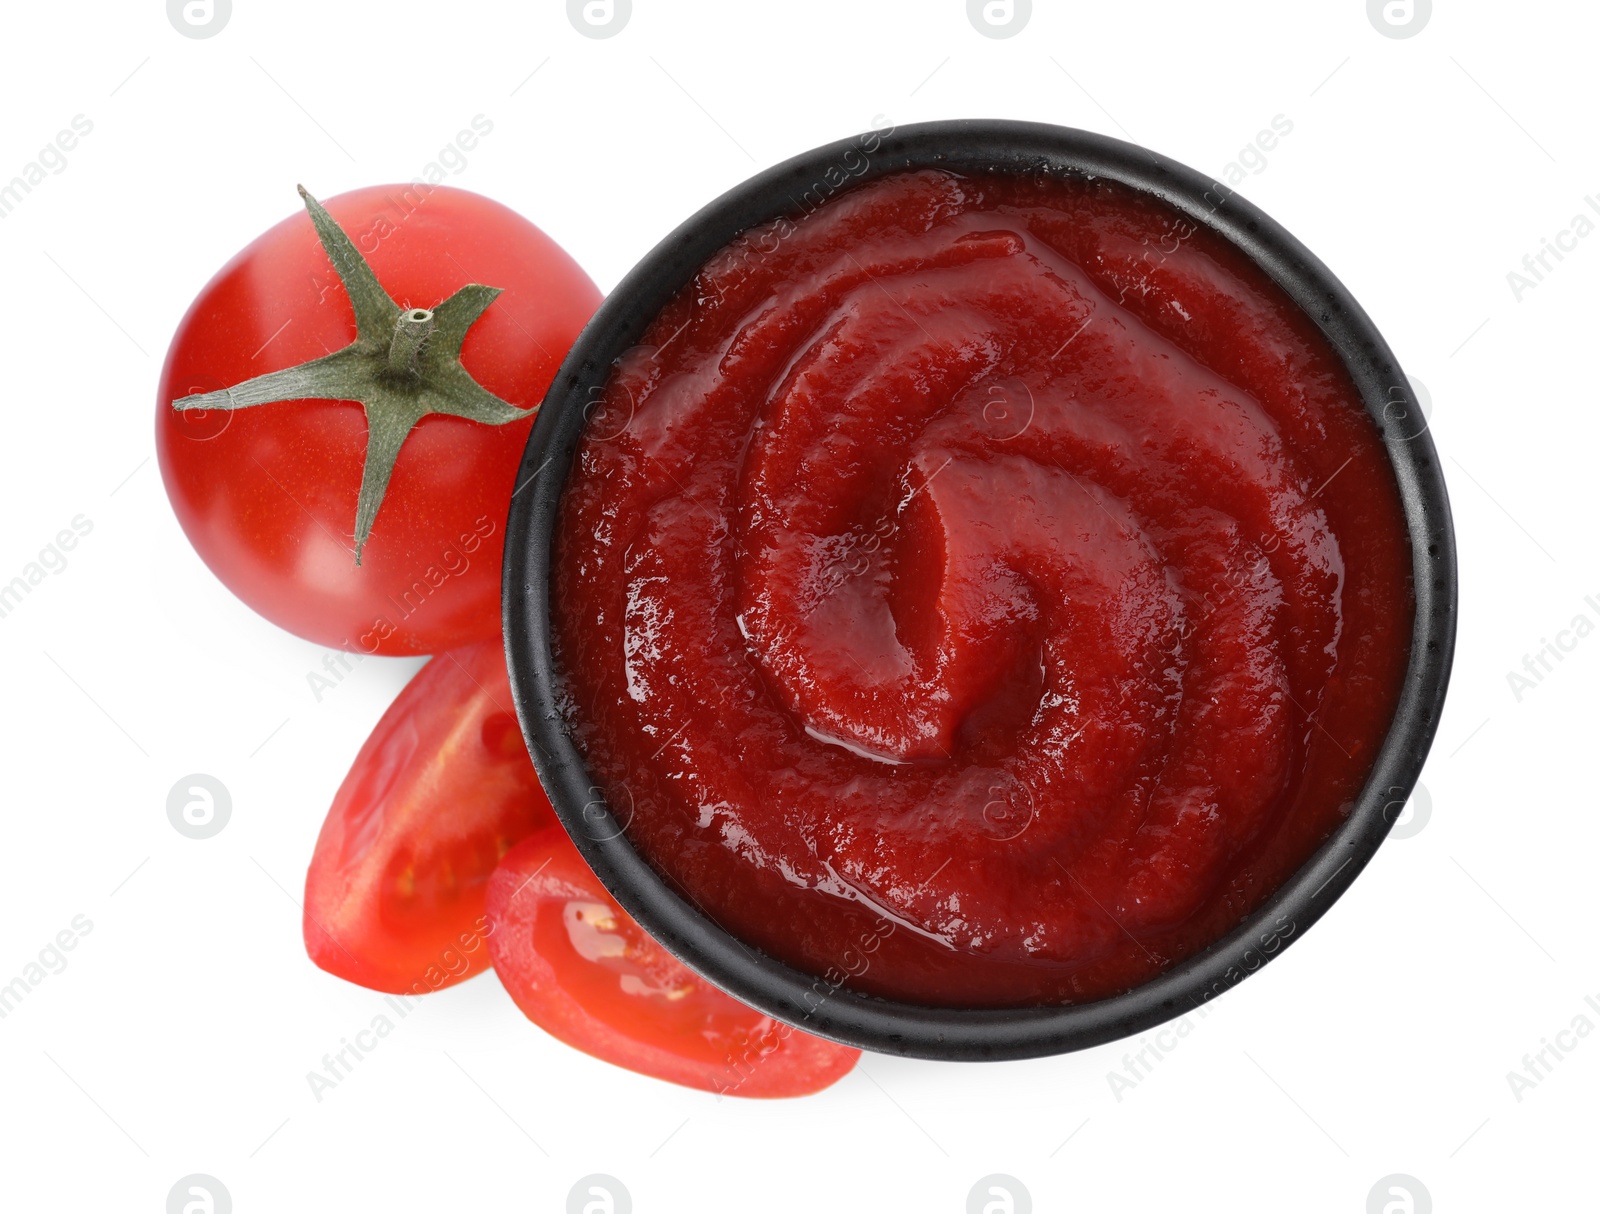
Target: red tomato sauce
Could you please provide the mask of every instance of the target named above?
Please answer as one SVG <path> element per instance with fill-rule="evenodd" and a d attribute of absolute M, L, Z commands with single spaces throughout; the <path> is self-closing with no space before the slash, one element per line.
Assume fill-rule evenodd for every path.
<path fill-rule="evenodd" d="M 1092 1001 L 1137 985 L 1224 935 L 1293 872 L 1348 812 L 1393 717 L 1412 630 L 1410 552 L 1394 474 L 1345 369 L 1315 325 L 1239 251 L 1156 200 L 1109 182 L 920 171 L 857 187 L 803 217 L 748 232 L 704 267 L 616 366 L 583 439 L 561 506 L 551 591 L 558 659 L 575 739 L 633 842 L 660 873 L 729 931 L 790 964 L 861 992 L 948 1007 Z"/>

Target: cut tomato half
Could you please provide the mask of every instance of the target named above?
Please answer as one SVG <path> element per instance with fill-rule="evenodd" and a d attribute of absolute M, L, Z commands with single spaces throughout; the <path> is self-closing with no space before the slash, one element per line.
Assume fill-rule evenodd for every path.
<path fill-rule="evenodd" d="M 334 800 L 319 837 L 307 876 L 303 926 L 307 950 L 318 967 L 352 982 L 381 991 L 423 993 L 451 985 L 489 967 L 485 897 L 488 880 L 500 860 L 521 838 L 556 821 L 529 757 L 514 712 L 502 645 L 498 639 L 435 656 L 400 693 L 362 748 Z"/>
<path fill-rule="evenodd" d="M 510 851 L 491 878 L 488 897 L 489 947 L 498 976 L 521 1010 L 539 1026 L 576 1049 L 639 1073 L 705 1091 L 748 1097 L 788 1097 L 809 1094 L 830 1086 L 853 1068 L 861 1052 L 814 1037 L 745 1006 L 684 967 L 651 938 L 609 896 L 559 825 L 539 831 Z"/>

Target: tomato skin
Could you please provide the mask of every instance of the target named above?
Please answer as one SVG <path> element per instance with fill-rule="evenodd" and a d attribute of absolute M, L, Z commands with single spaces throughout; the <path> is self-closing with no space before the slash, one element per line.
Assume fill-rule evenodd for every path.
<path fill-rule="evenodd" d="M 402 448 L 359 567 L 354 562 L 353 534 L 368 431 L 362 406 L 345 401 L 287 401 L 231 411 L 178 413 L 171 401 L 309 361 L 349 344 L 357 336 L 353 310 L 304 210 L 264 232 L 218 272 L 190 306 L 169 347 L 157 397 L 156 440 L 163 480 L 179 522 L 205 564 L 243 601 L 281 627 L 326 646 L 381 654 L 438 653 L 497 635 L 503 530 L 517 467 L 532 419 L 494 427 L 441 414 L 422 418 Z M 600 293 L 578 264 L 530 222 L 496 202 L 446 185 L 365 187 L 327 200 L 326 207 L 368 261 L 382 286 L 402 306 L 431 307 L 471 281 L 504 289 L 465 336 L 461 364 L 483 387 L 519 408 L 538 406 L 566 351 L 599 302 Z"/>
<path fill-rule="evenodd" d="M 487 940 L 497 974 L 523 1013 L 555 1037 L 590 1055 L 648 1076 L 724 1095 L 771 1098 L 807 1095 L 832 1085 L 854 1066 L 861 1051 L 829 1042 L 779 1023 L 718 990 L 677 962 L 621 910 L 589 869 L 561 827 L 553 826 L 531 835 L 506 856 L 489 882 L 487 910 L 491 930 Z"/>
<path fill-rule="evenodd" d="M 463 980 L 489 967 L 485 895 L 491 872 L 515 842 L 556 821 L 527 753 L 514 712 L 502 645 L 498 639 L 434 657 L 401 692 L 361 749 L 324 822 L 306 879 L 303 928 L 307 951 L 318 967 L 360 985 L 381 991 L 425 993 Z"/>

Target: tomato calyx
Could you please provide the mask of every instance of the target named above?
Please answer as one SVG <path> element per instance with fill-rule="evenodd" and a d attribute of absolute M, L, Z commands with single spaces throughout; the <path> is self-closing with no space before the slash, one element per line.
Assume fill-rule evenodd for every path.
<path fill-rule="evenodd" d="M 535 411 L 518 408 L 482 387 L 460 363 L 461 346 L 469 329 L 502 291 L 498 288 L 469 283 L 432 308 L 403 308 L 388 295 L 364 257 L 320 203 L 302 187 L 298 188 L 321 243 L 348 294 L 356 319 L 357 337 L 351 344 L 322 358 L 259 376 L 222 390 L 191 395 L 171 402 L 174 410 L 231 410 L 295 400 L 340 400 L 361 403 L 367 416 L 368 438 L 354 530 L 355 561 L 358 566 L 403 443 L 415 425 L 429 413 L 446 414 L 493 426 L 525 419 Z"/>

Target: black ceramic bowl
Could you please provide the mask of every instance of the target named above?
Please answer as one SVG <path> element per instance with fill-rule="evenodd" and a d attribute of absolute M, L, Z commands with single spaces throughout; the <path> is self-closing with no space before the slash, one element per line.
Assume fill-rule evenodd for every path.
<path fill-rule="evenodd" d="M 936 1059 L 1013 1059 L 1071 1051 L 1136 1033 L 1182 1014 L 1238 983 L 1302 935 L 1346 889 L 1381 844 L 1411 792 L 1436 730 L 1452 663 L 1457 593 L 1453 529 L 1441 468 L 1407 378 L 1373 323 L 1332 273 L 1281 226 L 1230 190 L 1193 170 L 1134 145 L 1073 129 L 998 119 L 929 123 L 817 148 L 753 177 L 704 208 L 658 244 L 611 293 L 578 338 L 550 389 L 529 440 L 508 522 L 504 571 L 504 623 L 512 686 L 531 753 L 552 803 L 583 856 L 619 903 L 676 957 L 719 987 L 777 1019 L 863 1049 Z M 920 167 L 1034 170 L 1097 175 L 1149 193 L 1241 248 L 1312 318 L 1341 356 L 1381 435 L 1397 477 L 1413 552 L 1415 623 L 1406 682 L 1390 730 L 1352 812 L 1311 859 L 1227 937 L 1134 990 L 1090 1004 L 1013 1009 L 943 1009 L 862 996 L 826 984 L 757 951 L 720 928 L 662 879 L 635 850 L 592 779 L 558 709 L 548 595 L 552 537 L 563 489 L 591 402 L 620 354 L 637 342 L 651 320 L 708 259 L 748 228 L 800 213 L 840 187 Z"/>

